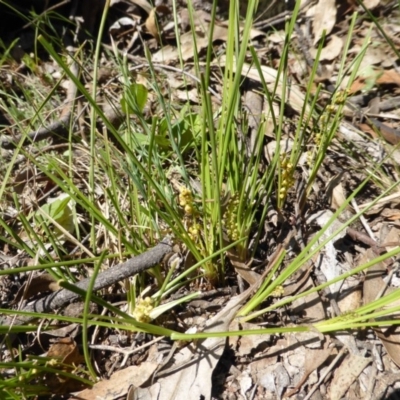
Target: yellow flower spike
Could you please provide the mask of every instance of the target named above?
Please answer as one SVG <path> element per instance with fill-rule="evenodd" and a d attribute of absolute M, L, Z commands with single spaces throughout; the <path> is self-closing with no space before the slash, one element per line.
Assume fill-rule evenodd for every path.
<path fill-rule="evenodd" d="M 189 233 L 195 237 L 199 234 L 199 229 L 198 231 L 197 225 L 195 225 L 189 228 Z"/>
<path fill-rule="evenodd" d="M 193 207 L 191 205 L 187 204 L 184 208 L 186 214 L 191 215 L 193 214 Z"/>
<path fill-rule="evenodd" d="M 137 321 L 146 323 L 150 321 L 151 319 L 150 317 L 150 313 L 154 307 L 153 306 L 153 302 L 151 298 L 149 297 L 144 298 L 146 299 L 138 299 L 135 309 L 132 314 L 133 316 Z"/>
<path fill-rule="evenodd" d="M 326 110 L 330 113 L 334 113 L 336 110 L 336 106 L 332 104 L 329 104 L 326 108 Z"/>
<path fill-rule="evenodd" d="M 281 286 L 277 286 L 273 292 L 271 294 L 272 297 L 281 297 L 284 293 L 284 288 Z"/>

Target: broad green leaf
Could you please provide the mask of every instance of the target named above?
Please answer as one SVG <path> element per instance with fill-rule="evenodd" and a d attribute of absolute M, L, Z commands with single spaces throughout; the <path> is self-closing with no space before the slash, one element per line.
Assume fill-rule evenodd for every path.
<path fill-rule="evenodd" d="M 47 215 L 54 220 L 66 230 L 69 232 L 72 232 L 74 226 L 73 219 L 72 204 L 72 200 L 70 196 L 66 196 L 55 200 L 53 202 L 44 204 L 39 210 L 34 213 L 34 219 L 39 226 L 45 223 L 48 224 L 51 222 L 46 216 Z M 55 226 L 54 233 L 58 235 L 61 234 Z"/>
<path fill-rule="evenodd" d="M 135 114 L 143 112 L 143 110 L 146 104 L 148 96 L 148 91 L 146 87 L 142 84 L 137 84 L 135 83 L 130 86 L 129 90 L 126 94 L 127 98 L 121 98 L 121 106 L 124 113 L 129 114 Z"/>

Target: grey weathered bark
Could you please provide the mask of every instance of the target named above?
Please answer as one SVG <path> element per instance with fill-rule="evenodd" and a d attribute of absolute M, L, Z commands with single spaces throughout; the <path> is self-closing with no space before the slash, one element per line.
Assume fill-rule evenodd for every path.
<path fill-rule="evenodd" d="M 143 253 L 123 263 L 117 265 L 101 273 L 97 276 L 93 287 L 93 291 L 97 291 L 129 277 L 144 271 L 160 263 L 167 254 L 172 252 L 172 241 L 170 237 L 165 237 L 159 244 Z M 21 311 L 39 313 L 48 313 L 62 307 L 79 298 L 81 296 L 67 289 L 62 289 L 24 307 Z M 0 325 L 22 325 L 32 321 L 35 317 L 18 315 L 20 316 L 7 316 L 0 320 Z M 74 285 L 81 290 L 87 290 L 90 282 L 91 278 L 86 278 Z"/>

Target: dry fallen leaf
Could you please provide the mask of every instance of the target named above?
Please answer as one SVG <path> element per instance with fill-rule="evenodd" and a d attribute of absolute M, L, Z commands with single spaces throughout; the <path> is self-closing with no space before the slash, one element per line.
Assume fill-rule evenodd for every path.
<path fill-rule="evenodd" d="M 319 59 L 321 61 L 326 60 L 331 61 L 338 57 L 341 54 L 343 46 L 343 39 L 336 35 L 331 35 L 328 42 L 324 48 L 322 50 Z M 311 49 L 310 53 L 312 57 L 316 58 L 315 57 L 317 53 L 317 49 Z"/>
<path fill-rule="evenodd" d="M 131 366 L 116 372 L 107 380 L 103 380 L 97 383 L 90 389 L 86 389 L 77 394 L 76 396 L 71 398 L 71 400 L 90 400 L 94 399 L 113 400 L 126 395 L 130 386 L 133 385 L 137 387 L 141 386 L 149 379 L 156 369 L 158 364 L 154 362 L 143 361 L 139 366 Z"/>
<path fill-rule="evenodd" d="M 352 384 L 371 361 L 371 358 L 362 357 L 354 354 L 350 354 L 348 358 L 344 360 L 340 366 L 336 369 L 334 377 L 331 384 L 328 398 L 333 399 L 341 399 L 347 391 Z"/>
<path fill-rule="evenodd" d="M 247 282 L 252 285 L 252 284 L 256 283 L 260 276 L 259 274 L 254 271 L 251 270 L 249 264 L 244 263 L 240 258 L 235 249 L 232 249 L 227 252 L 227 255 L 236 272 L 237 273 Z"/>
<path fill-rule="evenodd" d="M 65 338 L 61 339 L 51 346 L 47 354 L 47 357 L 54 359 L 53 369 L 58 365 L 61 364 L 59 367 L 62 371 L 70 373 L 77 365 L 84 362 L 84 358 L 80 355 L 78 346 L 72 338 Z M 61 374 L 48 373 L 43 381 L 46 386 L 54 393 L 60 394 L 73 392 L 78 390 L 82 390 L 82 382 Z"/>
<path fill-rule="evenodd" d="M 400 330 L 398 326 L 395 326 L 388 329 L 384 332 L 380 329 L 376 329 L 375 332 L 378 337 L 382 343 L 386 351 L 393 362 L 400 368 Z"/>
<path fill-rule="evenodd" d="M 48 273 L 44 273 L 34 277 L 28 282 L 21 287 L 18 291 L 13 303 L 18 303 L 22 299 L 28 299 L 34 295 L 46 293 L 46 292 L 50 291 L 54 292 L 60 289 L 60 287 L 56 281 L 53 276 Z"/>
<path fill-rule="evenodd" d="M 130 2 L 137 5 L 147 12 L 148 13 L 150 13 L 152 9 L 152 7 L 150 3 L 148 1 L 144 0 L 129 0 L 129 2 Z"/>
<path fill-rule="evenodd" d="M 180 35 L 181 47 L 181 54 L 184 61 L 193 58 L 195 48 L 198 52 L 208 47 L 210 43 L 209 36 L 210 29 L 209 28 L 209 14 L 198 9 L 195 13 L 196 34 L 194 35 L 192 31 L 190 31 Z M 161 62 L 165 63 L 174 62 L 179 59 L 180 55 L 176 46 L 169 45 L 162 48 L 156 53 L 152 57 L 153 62 Z M 212 41 L 220 40 L 222 41 L 226 41 L 228 37 L 228 24 L 216 22 L 214 26 Z M 257 36 L 265 35 L 263 32 L 253 28 L 250 33 L 251 40 Z M 197 42 L 194 45 L 194 40 Z"/>
<path fill-rule="evenodd" d="M 317 262 L 321 271 L 325 276 L 328 281 L 335 279 L 342 274 L 343 269 L 346 270 L 347 266 L 342 262 L 338 262 L 337 252 L 334 243 L 346 235 L 346 229 L 342 229 L 340 233 L 327 243 L 319 254 L 319 259 Z M 325 227 L 332 216 L 333 212 L 329 210 L 325 210 L 316 213 L 309 216 L 307 220 L 309 223 L 313 221 L 321 227 Z M 338 220 L 334 220 L 320 238 L 320 242 L 326 239 L 336 231 L 340 229 L 342 225 Z M 345 288 L 347 288 L 346 281 L 344 283 L 340 281 L 328 286 L 333 296 L 339 293 L 343 293 Z"/>
<path fill-rule="evenodd" d="M 195 40 L 196 40 L 196 46 L 194 45 L 193 32 L 187 32 L 180 36 L 182 57 L 184 61 L 193 58 L 195 48 L 199 51 L 206 48 L 209 44 L 209 40 L 207 35 L 197 36 Z M 168 45 L 159 50 L 157 53 L 153 54 L 152 58 L 153 62 L 159 62 L 168 63 L 172 61 L 176 61 L 179 56 L 178 50 L 176 47 Z M 215 25 L 213 33 L 213 40 L 221 40 L 226 41 L 228 36 L 228 28 L 224 26 Z"/>
<path fill-rule="evenodd" d="M 321 321 L 326 318 L 324 307 L 319 294 L 314 292 L 296 299 L 292 304 L 291 311 L 294 315 L 304 315 L 307 319 L 307 321 L 314 322 Z M 305 276 L 307 280 L 305 281 L 304 286 L 301 287 L 301 290 L 306 291 L 315 287 L 315 285 L 312 278 L 306 273 Z"/>
<path fill-rule="evenodd" d="M 335 0 L 319 0 L 318 4 L 316 5 L 314 18 L 313 22 L 314 40 L 314 46 L 320 40 L 322 36 L 324 31 L 327 36 L 332 30 L 336 23 L 336 17 L 337 13 L 336 2 Z"/>
<path fill-rule="evenodd" d="M 343 186 L 341 182 L 344 172 L 342 172 L 332 177 L 328 182 L 326 186 L 326 197 L 329 201 L 330 205 L 333 210 L 336 210 L 342 206 L 346 200 L 346 196 L 345 195 Z"/>
<path fill-rule="evenodd" d="M 145 22 L 145 25 L 148 31 L 157 41 L 158 42 L 160 42 L 160 38 L 159 34 L 157 21 L 156 16 L 156 10 L 154 7 L 150 12 Z"/>
<path fill-rule="evenodd" d="M 392 69 L 393 70 L 386 70 L 382 71 L 382 72 L 377 79 L 376 83 L 381 84 L 391 84 L 400 86 L 400 75 L 396 70 Z"/>
<path fill-rule="evenodd" d="M 329 338 L 325 343 L 323 349 L 307 349 L 305 360 L 303 376 L 302 377 L 293 390 L 289 391 L 286 395 L 286 397 L 290 397 L 296 393 L 307 380 L 310 374 L 324 364 L 332 352 L 332 348 L 328 348 L 329 342 Z"/>
<path fill-rule="evenodd" d="M 47 354 L 47 357 L 57 359 L 60 363 L 72 365 L 72 364 L 76 364 L 82 363 L 83 359 L 79 352 L 78 346 L 74 340 L 70 338 L 63 338 L 56 342 L 57 343 L 52 344 Z"/>
<path fill-rule="evenodd" d="M 251 354 L 259 353 L 271 345 L 271 336 L 266 334 L 261 334 L 257 335 L 251 335 L 239 337 L 237 336 L 233 336 L 228 338 L 230 346 L 238 349 L 238 354 L 241 356 L 247 356 Z M 245 322 L 239 324 L 238 320 L 233 320 L 230 326 L 230 330 L 234 331 L 245 330 L 250 330 L 259 329 L 258 325 Z"/>
<path fill-rule="evenodd" d="M 304 119 L 307 119 L 310 112 L 310 107 L 307 103 L 305 106 L 305 97 L 303 93 L 297 85 L 293 84 L 289 88 L 287 88 L 285 98 L 287 103 L 296 111 L 300 114 L 304 107 Z M 278 72 L 276 69 L 263 65 L 262 64 L 261 69 L 265 82 L 268 88 L 274 96 L 281 97 L 283 92 L 283 79 L 281 73 L 277 84 L 278 76 Z M 241 71 L 241 75 L 257 82 L 262 82 L 257 68 L 245 62 Z M 216 62 L 219 68 L 226 64 L 226 57 L 222 55 Z M 236 65 L 234 64 L 233 69 L 236 73 Z"/>
<path fill-rule="evenodd" d="M 387 70 L 368 68 L 363 71 L 358 78 L 354 80 L 353 84 L 351 85 L 350 92 L 353 94 L 358 92 L 362 90 L 368 90 L 371 86 L 375 86 L 376 84 L 387 85 L 393 85 L 400 86 L 400 74 L 394 70 Z"/>
<path fill-rule="evenodd" d="M 363 3 L 366 8 L 370 10 L 374 9 L 375 8 L 380 4 L 380 0 L 364 0 Z"/>

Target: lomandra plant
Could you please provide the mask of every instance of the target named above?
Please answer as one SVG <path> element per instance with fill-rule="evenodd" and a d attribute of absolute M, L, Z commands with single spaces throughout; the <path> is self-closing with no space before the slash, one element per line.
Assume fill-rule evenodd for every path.
<path fill-rule="evenodd" d="M 224 253 L 219 251 L 228 244 L 237 242 L 234 247 L 241 261 L 246 262 L 257 246 L 257 239 L 252 249 L 248 247 L 250 239 L 258 227 L 262 225 L 266 214 L 264 209 L 261 213 L 261 217 L 255 225 L 257 211 L 261 209 L 260 205 L 272 191 L 276 162 L 262 174 L 258 173 L 263 150 L 263 133 L 264 123 L 261 123 L 254 148 L 249 153 L 245 137 L 241 133 L 241 125 L 239 121 L 243 120 L 242 106 L 240 97 L 243 65 L 247 51 L 254 12 L 256 4 L 250 0 L 244 25 L 239 21 L 238 3 L 230 2 L 229 15 L 228 38 L 226 44 L 226 54 L 220 67 L 223 75 L 220 105 L 216 107 L 209 89 L 211 65 L 214 57 L 212 41 L 216 12 L 216 3 L 214 3 L 209 31 L 209 43 L 205 65 L 202 69 L 195 50 L 195 69 L 199 71 L 200 81 L 199 90 L 201 94 L 201 116 L 202 124 L 200 148 L 195 149 L 199 170 L 197 178 L 200 182 L 200 190 L 192 187 L 190 181 L 186 183 L 185 191 L 189 191 L 189 197 L 200 198 L 199 204 L 195 203 L 195 211 L 192 218 L 197 220 L 190 225 L 195 233 L 197 237 L 181 235 L 183 243 L 194 240 L 200 256 L 210 260 L 203 264 L 205 277 L 214 283 L 220 281 L 225 272 L 226 264 Z M 189 9 L 191 17 L 194 47 L 196 42 L 193 10 L 189 2 Z M 217 251 L 221 253 L 218 258 L 212 257 Z"/>
<path fill-rule="evenodd" d="M 300 122 L 297 127 L 291 151 L 286 154 L 279 152 L 279 142 L 283 120 L 283 111 L 287 82 L 286 60 L 283 55 L 278 71 L 277 85 L 283 90 L 279 94 L 282 98 L 280 115 L 272 116 L 278 144 L 273 160 L 269 167 L 273 169 L 265 180 L 273 184 L 264 188 L 268 196 L 272 195 L 277 201 L 277 209 L 283 209 L 288 198 L 287 194 L 293 184 L 293 175 L 301 157 L 306 156 L 307 162 L 307 180 L 303 198 L 299 198 L 300 202 L 305 200 L 312 191 L 313 184 L 335 137 L 343 118 L 343 109 L 352 84 L 359 72 L 360 64 L 370 42 L 367 36 L 359 53 L 348 66 L 347 56 L 352 38 L 351 32 L 347 38 L 340 64 L 336 88 L 332 92 L 329 100 L 323 108 L 319 107 L 316 101 L 320 88 L 314 89 L 313 84 L 316 73 L 319 54 L 322 48 L 322 42 L 313 68 L 305 96 L 304 106 L 300 111 Z M 389 185 L 370 203 L 369 207 L 351 217 L 341 227 L 326 238 L 324 234 L 340 216 L 353 199 L 362 191 L 366 184 L 376 180 L 377 173 L 381 168 L 382 163 L 366 169 L 365 179 L 342 204 L 325 225 L 312 239 L 293 260 L 285 265 L 285 251 L 275 260 L 267 275 L 261 282 L 257 291 L 250 301 L 244 305 L 237 315 L 242 322 L 253 320 L 281 307 L 285 306 L 300 298 L 319 291 L 337 282 L 343 281 L 349 277 L 354 276 L 376 264 L 399 254 L 400 249 L 397 248 L 331 280 L 304 292 L 279 300 L 274 300 L 278 296 L 283 284 L 339 234 L 358 219 L 383 197 L 393 192 L 398 187 L 398 182 Z M 179 340 L 188 340 L 216 336 L 229 336 L 265 333 L 294 332 L 317 330 L 323 333 L 369 326 L 390 326 L 396 324 L 390 317 L 400 309 L 393 301 L 398 295 L 398 290 L 367 305 L 354 309 L 351 313 L 322 321 L 312 326 L 298 326 L 247 331 L 191 334 L 173 334 L 173 338 Z M 264 80 L 262 69 L 253 51 L 253 60 L 260 74 L 260 80 L 263 84 L 265 97 L 270 101 L 275 94 Z M 283 54 L 287 54 L 290 48 L 290 38 L 293 32 L 294 19 L 286 23 L 286 36 Z M 352 33 L 358 15 L 354 13 L 349 26 Z M 237 142 L 231 138 L 228 147 L 233 148 Z M 232 199 L 240 210 L 237 194 Z M 346 76 L 347 82 L 345 88 L 341 83 Z M 243 213 L 238 212 L 239 220 Z M 380 320 L 374 320 L 378 316 Z"/>
<path fill-rule="evenodd" d="M 200 61 L 195 50 L 195 70 L 204 70 L 199 75 L 197 88 L 200 95 L 200 112 L 187 114 L 184 118 L 177 111 L 174 105 L 167 102 L 156 72 L 149 56 L 149 73 L 152 77 L 147 89 L 156 94 L 163 116 L 153 115 L 152 120 L 146 119 L 131 88 L 131 78 L 125 60 L 121 59 L 121 67 L 125 81 L 124 103 L 134 116 L 134 124 L 128 125 L 128 148 L 125 164 L 129 175 L 134 183 L 136 193 L 140 194 L 142 207 L 147 204 L 148 213 L 156 220 L 165 223 L 165 228 L 172 230 L 177 240 L 185 246 L 201 266 L 201 272 L 212 285 L 218 284 L 225 275 L 226 261 L 222 249 L 233 244 L 241 260 L 246 261 L 257 246 L 257 241 L 249 252 L 248 245 L 252 231 L 256 232 L 265 217 L 265 211 L 262 211 L 262 218 L 255 223 L 255 218 L 273 185 L 274 167 L 260 175 L 258 166 L 263 153 L 262 123 L 254 149 L 249 153 L 244 139 L 238 135 L 242 109 L 240 97 L 241 72 L 248 46 L 252 18 L 255 8 L 255 2 L 249 2 L 248 17 L 244 26 L 240 22 L 236 5 L 233 1 L 229 11 L 229 31 L 220 106 L 216 107 L 209 88 L 213 52 L 212 39 L 217 5 L 214 4 L 210 26 L 208 53 L 206 65 L 200 69 Z M 194 48 L 196 45 L 194 11 L 189 2 L 188 6 L 191 17 Z M 165 170 L 174 171 L 177 178 L 172 191 Z M 147 139 L 141 139 L 140 131 L 144 131 Z M 193 140 L 187 141 L 188 130 Z"/>
<path fill-rule="evenodd" d="M 78 290 L 72 285 L 79 275 L 88 276 L 90 266 L 93 281 L 100 270 L 141 252 L 167 234 L 172 234 L 185 257 L 185 263 L 172 262 L 163 270 L 156 266 L 150 273 L 154 280 L 143 274 L 126 283 L 130 306 L 124 311 L 90 292 L 79 294 L 86 300 L 83 318 L 34 314 L 30 316 L 81 324 L 84 328 L 84 354 L 91 373 L 88 344 L 89 326 L 162 335 L 177 339 L 315 330 L 326 332 L 363 326 L 390 325 L 390 315 L 398 309 L 394 306 L 381 310 L 382 305 L 391 306 L 395 296 L 391 294 L 355 310 L 351 314 L 320 322 L 312 326 L 298 326 L 247 331 L 185 335 L 163 327 L 158 317 L 192 296 L 161 304 L 171 294 L 184 286 L 207 288 L 224 284 L 224 277 L 230 273 L 232 253 L 243 264 L 247 264 L 257 251 L 270 203 L 282 214 L 293 193 L 294 174 L 303 155 L 308 157 L 306 193 L 310 193 L 342 118 L 342 108 L 347 92 L 335 90 L 325 108 L 319 108 L 311 83 L 315 77 L 316 63 L 311 73 L 291 150 L 285 152 L 280 149 L 289 89 L 287 59 L 300 2 L 298 1 L 290 19 L 286 21 L 285 40 L 275 83 L 267 82 L 255 50 L 249 46 L 253 17 L 258 2 L 249 0 L 244 24 L 239 20 L 239 1 L 231 1 L 229 7 L 229 32 L 223 62 L 215 61 L 212 33 L 215 27 L 217 1 L 213 5 L 205 65 L 194 50 L 195 80 L 182 74 L 195 85 L 199 94 L 199 106 L 195 110 L 189 100 L 183 106 L 172 103 L 160 81 L 162 70 L 153 64 L 147 50 L 148 66 L 143 82 L 137 82 L 134 67 L 130 66 L 128 57 L 120 54 L 114 45 L 112 55 L 120 78 L 122 97 L 113 105 L 126 113 L 124 123 L 116 128 L 98 104 L 96 85 L 89 91 L 47 39 L 38 36 L 38 41 L 77 88 L 91 108 L 89 140 L 81 145 L 74 143 L 72 131 L 64 153 L 44 152 L 32 153 L 18 144 L 0 187 L 0 199 L 9 189 L 14 164 L 21 153 L 63 196 L 54 207 L 38 205 L 34 212 L 26 215 L 17 195 L 8 197 L 16 211 L 15 224 L 24 233 L 23 237 L 1 218 L 1 239 L 14 249 L 26 252 L 34 259 L 35 265 L 1 271 L 0 275 L 25 273 L 44 269 L 72 291 Z M 254 294 L 238 313 L 241 321 L 254 320 L 293 301 L 366 269 L 383 259 L 399 254 L 397 249 L 306 292 L 272 302 L 282 285 L 332 239 L 338 231 L 317 245 L 323 234 L 364 186 L 360 185 L 318 234 L 289 263 L 283 250 L 257 286 Z M 250 62 L 257 71 L 270 112 L 261 121 L 254 145 L 249 150 L 244 132 L 247 120 L 242 108 L 241 85 L 248 67 L 244 62 Z M 277 147 L 269 163 L 262 168 L 265 125 L 270 118 L 273 122 Z M 221 70 L 221 98 L 217 103 L 210 90 L 212 67 Z M 109 316 L 89 315 L 88 308 L 91 301 L 109 310 Z M 4 334 L 35 330 L 36 326 L 6 326 L 0 331 Z M 190 1 L 188 7 L 195 48 L 196 35 L 194 10 Z M 350 85 L 366 47 L 366 43 L 351 67 Z M 159 109 L 150 115 L 145 113 L 152 94 Z M 99 34 L 93 68 L 98 69 L 101 47 Z M 83 49 L 77 49 L 72 56 L 75 61 L 84 65 Z M 75 145 L 87 156 L 80 164 L 76 161 Z M 76 247 L 77 258 L 66 260 L 71 243 Z M 338 82 L 348 73 L 343 55 Z M 360 217 L 359 213 L 342 225 L 343 229 Z M 1 310 L 1 314 L 24 314 L 13 310 Z M 97 131 L 97 120 L 101 120 L 106 129 Z M 280 100 L 277 114 L 273 103 L 278 96 Z M 174 17 L 177 23 L 177 3 L 173 1 Z M 15 380 L 9 380 L 11 391 L 15 389 Z M 376 172 L 373 168 L 364 183 Z M 395 188 L 394 183 L 382 196 Z M 349 33 L 346 49 L 352 39 Z M 106 11 L 101 22 L 104 28 Z M 178 23 L 175 31 L 179 39 Z M 181 67 L 186 63 L 182 56 Z"/>
<path fill-rule="evenodd" d="M 349 89 L 358 73 L 358 69 L 369 43 L 369 39 L 367 38 L 359 54 L 351 64 L 349 70 L 345 70 L 346 53 L 343 55 L 338 78 L 338 88 L 345 74 L 350 72 L 347 88 L 333 91 L 329 102 L 324 108 L 319 109 L 316 103 L 308 104 L 307 100 L 311 100 L 312 84 L 308 85 L 304 104 L 301 110 L 299 118 L 304 123 L 298 123 L 290 154 L 280 153 L 275 171 L 278 176 L 277 193 L 277 208 L 282 210 L 287 200 L 287 194 L 294 184 L 294 173 L 301 158 L 307 155 L 306 180 L 303 196 L 299 193 L 296 200 L 301 208 L 311 191 L 318 172 L 323 163 L 343 117 L 343 110 Z M 283 257 L 279 259 L 256 293 L 249 302 L 238 314 L 243 317 L 267 300 L 272 294 L 304 264 L 305 258 L 310 259 L 312 254 L 316 254 L 317 250 L 309 251 L 316 244 L 330 225 L 328 224 L 321 230 L 289 266 L 283 268 L 279 263 L 283 261 Z M 364 182 L 340 208 L 331 219 L 331 223 L 335 222 L 352 198 L 359 192 L 366 182 Z M 284 65 L 278 71 L 278 77 L 283 81 L 281 87 L 285 90 L 287 77 Z M 318 61 L 318 55 L 309 82 L 313 82 L 316 77 L 316 65 Z M 293 25 L 287 23 L 286 30 L 290 34 L 285 37 L 290 38 L 293 31 Z M 357 16 L 354 14 L 350 27 L 351 34 Z M 348 50 L 352 37 L 350 33 L 345 48 Z M 253 317 L 264 314 L 262 310 L 254 313 Z M 288 51 L 290 43 L 286 42 L 284 48 Z M 264 83 L 264 89 L 268 94 L 268 87 Z M 351 221 L 357 219 L 361 215 L 356 215 Z M 384 192 L 387 194 L 394 186 Z M 348 222 L 342 229 L 352 222 Z M 262 73 L 260 66 L 258 71 Z M 317 95 L 320 89 L 316 89 Z M 283 58 L 281 64 L 285 63 Z M 280 77 L 279 71 L 283 74 Z"/>

